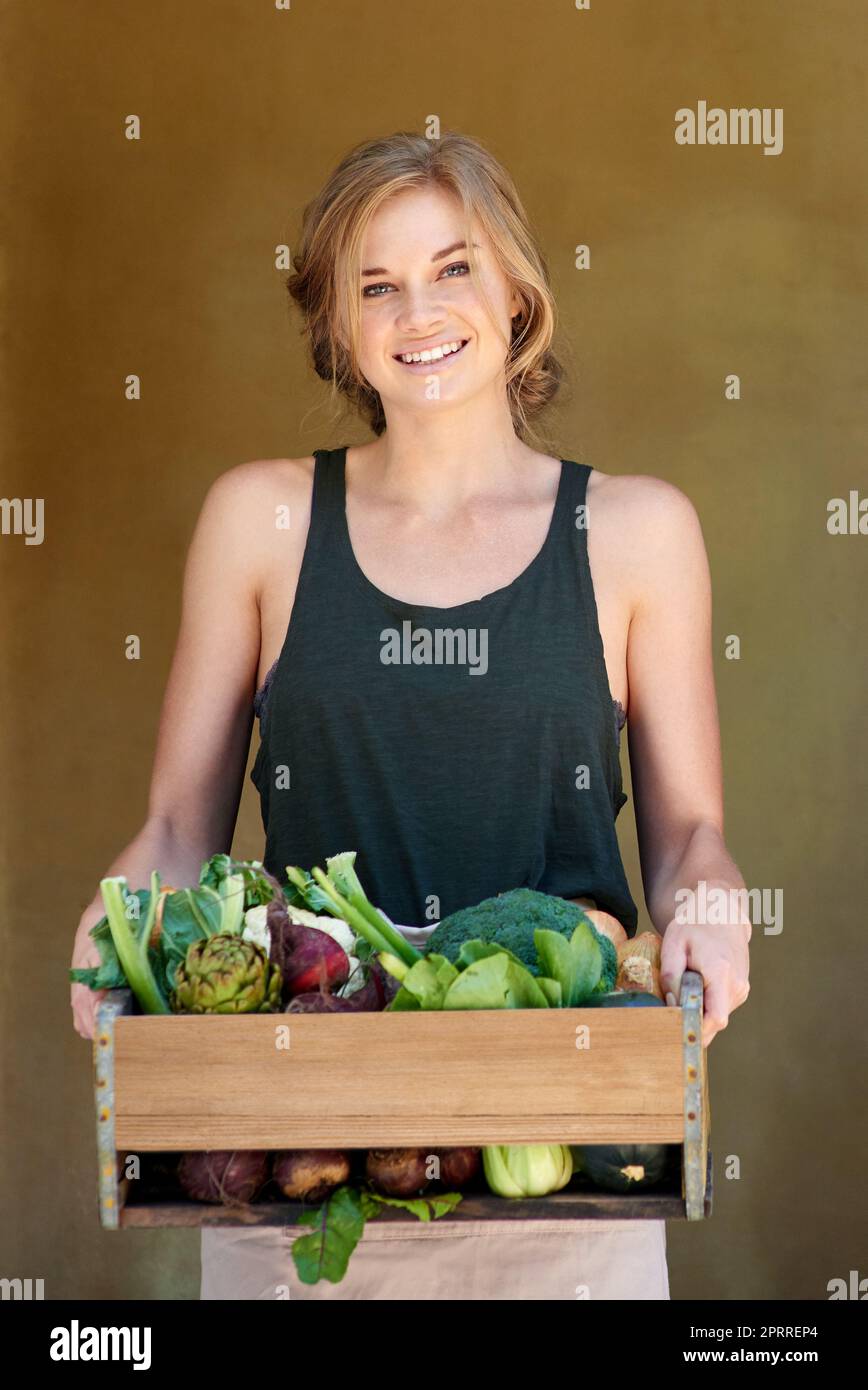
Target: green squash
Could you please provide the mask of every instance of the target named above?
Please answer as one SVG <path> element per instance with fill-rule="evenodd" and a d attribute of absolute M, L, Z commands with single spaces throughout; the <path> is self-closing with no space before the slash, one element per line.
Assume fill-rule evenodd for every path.
<path fill-rule="evenodd" d="M 579 1145 L 580 1171 L 597 1186 L 612 1192 L 625 1193 L 651 1188 L 659 1184 L 666 1174 L 669 1163 L 670 1145 L 661 1144 L 635 1144 L 631 1145 Z"/>

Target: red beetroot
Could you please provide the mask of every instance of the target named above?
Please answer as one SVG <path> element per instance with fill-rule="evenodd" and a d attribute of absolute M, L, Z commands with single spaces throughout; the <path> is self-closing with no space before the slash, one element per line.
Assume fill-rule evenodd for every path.
<path fill-rule="evenodd" d="M 284 1010 L 289 1013 L 367 1012 L 382 1011 L 393 994 L 388 987 L 388 982 L 392 977 L 375 961 L 367 961 L 357 967 L 366 974 L 365 984 L 344 998 L 321 990 L 304 992 L 294 996 Z"/>
<path fill-rule="evenodd" d="M 406 1197 L 422 1194 L 431 1183 L 427 1175 L 427 1154 L 425 1149 L 415 1148 L 398 1149 L 370 1149 L 366 1156 L 365 1172 L 374 1190 L 384 1195 Z"/>
<path fill-rule="evenodd" d="M 246 1150 L 242 1151 L 200 1151 L 183 1153 L 178 1166 L 178 1179 L 185 1192 L 194 1200 L 233 1206 L 245 1205 L 254 1200 L 268 1181 L 270 1174 L 270 1155 L 263 1151 Z"/>
<path fill-rule="evenodd" d="M 328 992 L 341 986 L 349 977 L 349 958 L 341 946 L 326 932 L 292 921 L 285 905 L 276 900 L 268 904 L 266 919 L 271 935 L 270 960 L 280 968 L 282 980 L 282 996 L 285 1000 L 302 993 L 319 990 Z"/>
<path fill-rule="evenodd" d="M 472 1182 L 477 1176 L 481 1167 L 481 1149 L 477 1147 L 456 1147 L 437 1149 L 433 1151 L 440 1160 L 440 1183 L 449 1190 L 460 1190 Z"/>

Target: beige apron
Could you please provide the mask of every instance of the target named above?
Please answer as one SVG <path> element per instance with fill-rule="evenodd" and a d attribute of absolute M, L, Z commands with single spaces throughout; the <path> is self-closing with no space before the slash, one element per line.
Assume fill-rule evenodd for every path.
<path fill-rule="evenodd" d="M 290 1245 L 305 1230 L 295 1226 L 275 1228 L 202 1228 L 201 1300 L 577 1300 L 666 1300 L 670 1297 L 666 1259 L 665 1222 L 653 1220 L 545 1220 L 529 1222 L 391 1223 L 370 1221 L 341 1282 L 305 1285 L 297 1278 Z"/>
<path fill-rule="evenodd" d="M 299 1280 L 291 1254 L 291 1243 L 307 1229 L 293 1225 L 269 1228 L 203 1228 L 201 1240 L 201 1300 L 578 1300 L 669 1300 L 664 1220 L 575 1220 L 432 1222 L 387 1222 L 376 1219 L 368 1223 L 342 1282 L 305 1285 Z M 435 925 L 423 928 L 399 927 L 412 945 L 423 945 Z"/>

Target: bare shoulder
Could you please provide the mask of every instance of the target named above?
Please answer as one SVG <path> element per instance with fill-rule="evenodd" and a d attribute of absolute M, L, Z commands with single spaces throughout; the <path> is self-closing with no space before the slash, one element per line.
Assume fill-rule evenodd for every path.
<path fill-rule="evenodd" d="M 638 529 L 662 526 L 676 529 L 697 524 L 698 517 L 692 500 L 680 489 L 669 481 L 649 475 L 621 475 L 607 474 L 593 468 L 588 483 L 588 499 L 589 513 L 592 501 L 597 504 L 600 519 L 616 525 L 625 525 Z"/>
<path fill-rule="evenodd" d="M 254 537 L 260 548 L 277 532 L 285 537 L 298 531 L 304 516 L 309 515 L 315 459 L 311 456 L 306 458 L 261 459 L 244 462 L 225 470 L 211 484 L 202 509 L 202 523 L 246 544 Z"/>
<path fill-rule="evenodd" d="M 216 510 L 233 512 L 240 508 L 242 515 L 254 518 L 261 515 L 262 508 L 276 504 L 282 499 L 289 504 L 301 501 L 310 494 L 315 460 L 313 456 L 294 458 L 262 459 L 247 461 L 225 470 L 211 484 L 206 501 Z"/>
<path fill-rule="evenodd" d="M 314 459 L 303 458 L 259 459 L 237 464 L 218 475 L 209 487 L 198 518 L 193 544 L 194 553 L 217 557 L 227 581 L 242 585 L 247 592 L 258 595 L 274 562 L 292 566 L 294 548 L 302 552 L 310 513 Z"/>
<path fill-rule="evenodd" d="M 634 608 L 651 592 L 661 586 L 668 586 L 677 577 L 680 583 L 704 581 L 707 562 L 700 520 L 692 500 L 679 488 L 667 480 L 649 475 L 621 475 L 607 474 L 594 469 L 589 478 L 587 495 L 589 539 L 595 527 L 600 550 L 614 560 L 630 594 Z"/>

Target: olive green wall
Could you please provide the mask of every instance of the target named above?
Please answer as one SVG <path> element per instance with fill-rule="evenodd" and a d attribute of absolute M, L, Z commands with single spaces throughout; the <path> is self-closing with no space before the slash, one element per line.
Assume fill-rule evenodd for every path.
<path fill-rule="evenodd" d="M 175 638 L 183 558 L 197 511 L 211 479 L 237 462 L 365 439 L 362 425 L 332 419 L 289 316 L 272 248 L 296 235 L 300 208 L 351 144 L 401 128 L 423 130 L 428 116 L 480 138 L 510 167 L 540 234 L 555 283 L 572 382 L 551 422 L 552 446 L 609 472 L 657 474 L 685 490 L 701 515 L 714 581 L 714 644 L 725 762 L 728 843 L 750 886 L 784 891 L 784 931 L 754 930 L 751 999 L 710 1047 L 716 1188 L 713 1220 L 668 1227 L 673 1298 L 824 1298 L 829 1279 L 865 1267 L 864 1001 L 858 983 L 864 958 L 865 588 L 868 536 L 827 534 L 826 502 L 866 483 L 865 361 L 866 305 L 865 8 L 856 0 L 634 0 L 624 4 L 487 0 L 422 7 L 391 0 L 296 0 L 282 13 L 267 0 L 7 3 L 0 14 L 6 63 L 0 143 L 8 200 L 3 231 L 4 352 L 3 495 L 45 499 L 44 543 L 3 535 L 4 1002 L 7 1068 L 1 1276 L 44 1277 L 47 1297 L 196 1298 L 199 1250 L 194 1234 L 101 1233 L 97 1223 L 90 1052 L 70 1027 L 65 973 L 75 924 L 106 866 L 142 823 L 160 702 Z M 758 146 L 678 147 L 673 138 L 675 109 L 699 103 L 784 109 L 784 152 L 767 157 Z M 257 806 L 247 786 L 235 848 L 242 856 L 262 853 Z M 618 824 L 631 885 L 641 899 L 631 799 Z M 141 374 L 143 400 L 124 401 L 126 374 Z M 126 141 L 122 122 L 132 112 L 142 119 L 142 140 Z M 141 635 L 142 660 L 125 660 L 124 637 Z M 573 268 L 578 243 L 591 245 L 591 270 Z M 741 400 L 724 399 L 726 374 L 741 377 Z M 741 637 L 740 660 L 725 658 L 727 635 Z M 214 660 L 232 635 L 214 628 Z M 740 1178 L 726 1179 L 727 1157 L 740 1159 Z"/>

